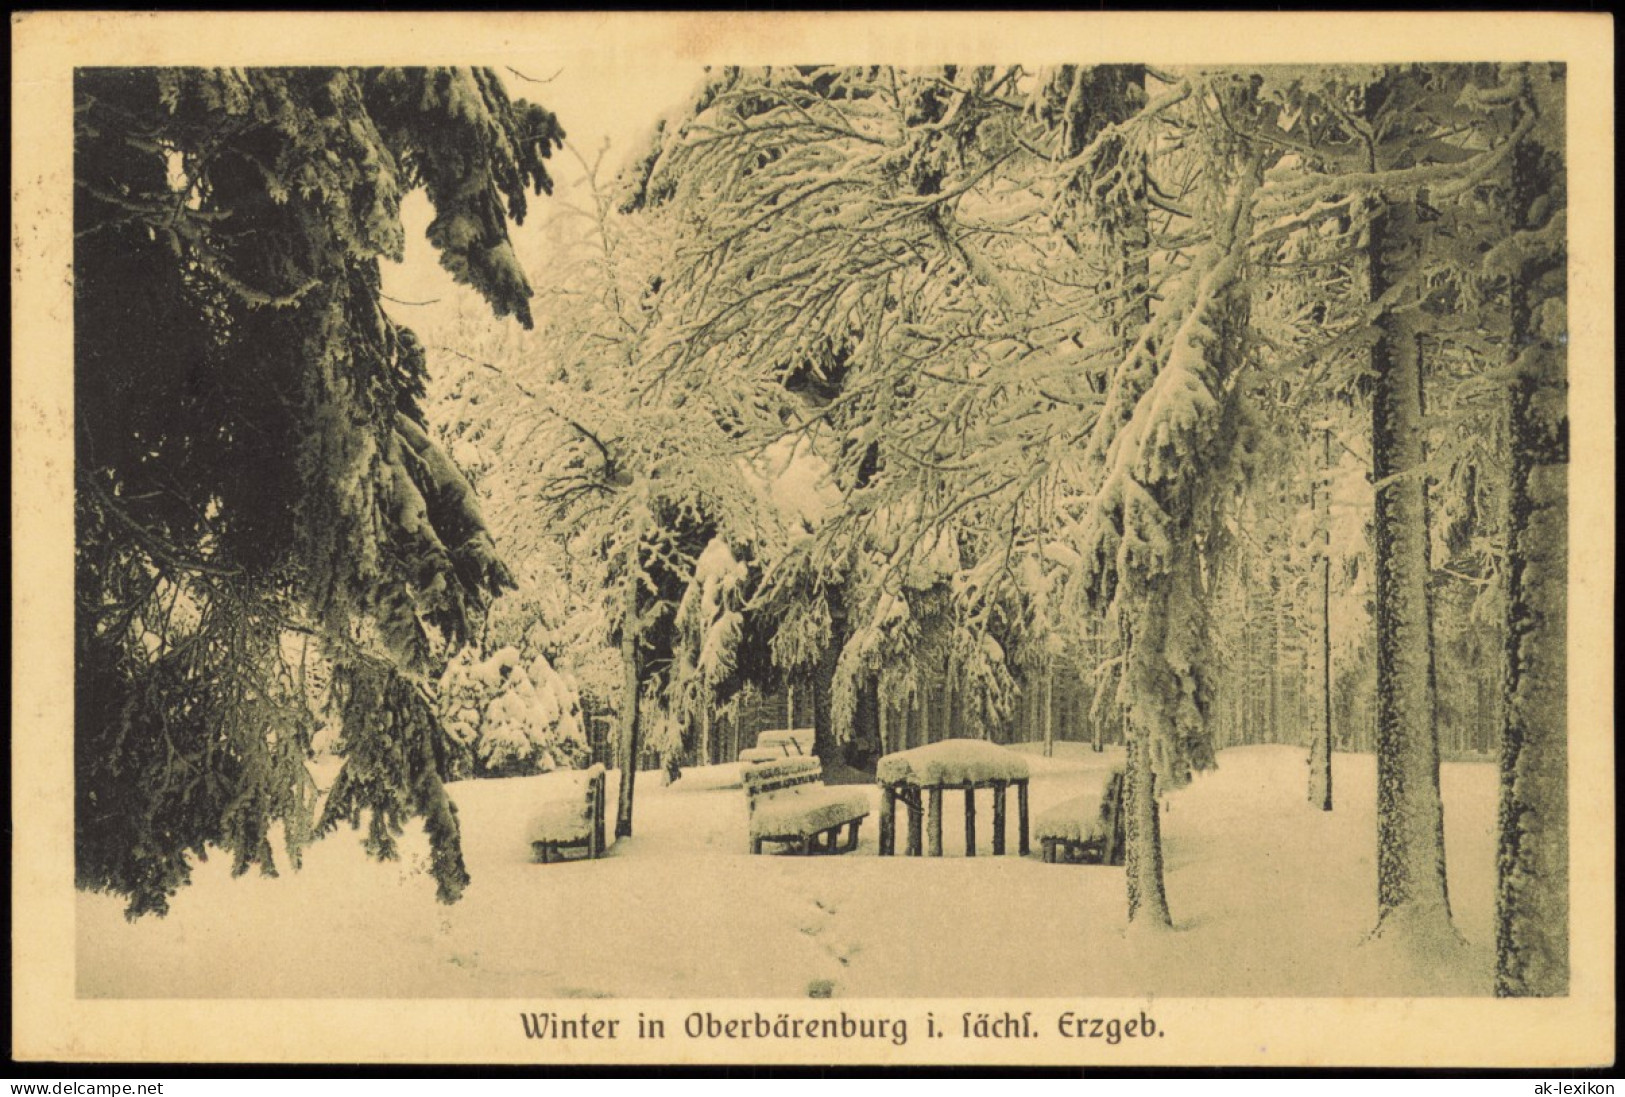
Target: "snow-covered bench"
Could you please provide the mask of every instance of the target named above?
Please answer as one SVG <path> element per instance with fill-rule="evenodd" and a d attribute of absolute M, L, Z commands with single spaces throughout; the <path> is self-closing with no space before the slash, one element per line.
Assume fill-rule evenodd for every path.
<path fill-rule="evenodd" d="M 1044 862 L 1091 863 L 1120 866 L 1124 860 L 1125 828 L 1123 797 L 1125 775 L 1123 769 L 1115 769 L 1109 775 L 1103 794 L 1086 794 L 1071 798 L 1041 813 L 1035 821 L 1035 836 L 1042 845 Z"/>
<path fill-rule="evenodd" d="M 816 757 L 807 756 L 768 761 L 744 768 L 741 780 L 747 795 L 751 854 L 761 854 L 765 842 L 783 845 L 801 853 L 833 853 L 855 850 L 861 821 L 869 814 L 868 799 L 860 792 L 845 791 L 823 785 L 821 764 Z M 845 842 L 838 847 L 836 842 L 843 826 L 847 830 Z"/>
<path fill-rule="evenodd" d="M 768 730 L 761 732 L 754 747 L 743 750 L 739 753 L 739 760 L 748 764 L 756 764 L 773 761 L 787 757 L 807 756 L 812 754 L 815 732 L 811 729 Z"/>
<path fill-rule="evenodd" d="M 602 856 L 605 845 L 605 766 L 597 764 L 580 773 L 578 779 L 569 783 L 574 794 L 543 804 L 532 817 L 528 828 L 535 859 L 543 864 L 565 859 L 564 850 L 583 849 L 588 860 Z"/>
<path fill-rule="evenodd" d="M 816 731 L 810 728 L 767 730 L 758 734 L 757 747 L 778 748 L 786 755 L 812 755 Z"/>

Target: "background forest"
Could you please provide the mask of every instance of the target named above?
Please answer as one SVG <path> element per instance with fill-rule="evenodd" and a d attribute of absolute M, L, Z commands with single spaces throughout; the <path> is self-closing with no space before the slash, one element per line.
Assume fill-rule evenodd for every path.
<path fill-rule="evenodd" d="M 450 782 L 608 763 L 619 775 L 615 833 L 633 835 L 639 778 L 730 762 L 762 727 L 809 724 L 828 774 L 869 780 L 880 754 L 946 737 L 1121 747 L 1128 771 L 1127 923 L 1170 928 L 1159 806 L 1242 744 L 1305 747 L 1305 811 L 1341 810 L 1336 759 L 1374 754 L 1376 935 L 1436 956 L 1460 947 L 1447 885 L 1440 759 L 1496 762 L 1495 994 L 1566 994 L 1568 985 L 1566 188 L 1562 65 L 1432 64 L 1238 69 L 1111 65 L 714 69 L 622 162 L 565 142 L 571 120 L 508 93 L 519 74 L 481 69 L 83 69 L 75 83 L 75 843 L 79 886 L 124 897 L 130 916 L 168 911 L 207 849 L 269 874 L 341 823 L 362 827 L 370 854 L 393 857 L 407 822 L 422 819 L 439 897 L 455 902 L 471 884 Z M 391 265 L 404 259 L 415 191 L 440 265 L 471 294 L 437 311 L 385 291 Z M 315 758 L 343 759 L 329 787 L 317 787 Z M 562 173 L 583 177 L 567 199 L 547 196 Z"/>

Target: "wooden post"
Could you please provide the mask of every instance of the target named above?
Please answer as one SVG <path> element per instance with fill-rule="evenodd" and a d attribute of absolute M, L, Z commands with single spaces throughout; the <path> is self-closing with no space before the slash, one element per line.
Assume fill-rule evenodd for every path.
<path fill-rule="evenodd" d="M 942 857 L 942 788 L 933 786 L 928 792 L 927 831 L 928 855 L 934 857 Z"/>
<path fill-rule="evenodd" d="M 1030 849 L 1029 842 L 1029 819 L 1028 780 L 1021 779 L 1016 782 L 1018 800 L 1019 852 L 1022 857 L 1028 855 Z"/>
<path fill-rule="evenodd" d="M 879 856 L 893 856 L 895 849 L 895 809 L 896 793 L 893 785 L 885 784 L 882 788 L 880 811 L 880 819 Z"/>
<path fill-rule="evenodd" d="M 1125 824 L 1124 815 L 1124 795 L 1125 779 L 1123 774 L 1119 773 L 1109 779 L 1106 794 L 1106 808 L 1104 813 L 1106 817 L 1107 831 L 1103 849 L 1103 864 L 1116 866 L 1122 858 L 1122 846 L 1118 838 L 1123 832 Z"/>
<path fill-rule="evenodd" d="M 974 797 L 975 787 L 974 783 L 967 781 L 964 788 L 965 798 L 965 835 L 966 857 L 973 857 L 976 853 L 976 836 L 975 801 Z"/>
<path fill-rule="evenodd" d="M 599 772 L 589 783 L 590 815 L 589 858 L 596 859 L 602 856 L 605 837 L 605 775 Z"/>
<path fill-rule="evenodd" d="M 915 789 L 911 796 L 905 796 L 904 803 L 907 811 L 908 831 L 906 852 L 908 856 L 918 857 L 922 855 L 922 817 L 923 813 L 919 790 Z"/>
<path fill-rule="evenodd" d="M 1006 851 L 1005 831 L 1006 827 L 1006 783 L 1001 781 L 993 784 L 993 852 L 995 856 L 1004 855 Z"/>

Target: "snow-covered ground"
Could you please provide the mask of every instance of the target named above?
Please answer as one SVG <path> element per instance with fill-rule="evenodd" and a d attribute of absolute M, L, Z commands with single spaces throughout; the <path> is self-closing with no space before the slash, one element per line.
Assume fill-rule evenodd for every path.
<path fill-rule="evenodd" d="M 1218 769 L 1171 796 L 1163 822 L 1174 933 L 1126 933 L 1123 869 L 1043 863 L 1037 857 L 988 857 L 989 793 L 978 804 L 980 855 L 963 859 L 962 796 L 945 797 L 944 859 L 878 858 L 876 815 L 867 820 L 857 853 L 809 858 L 747 855 L 745 800 L 733 765 L 690 771 L 668 788 L 653 773 L 639 775 L 635 838 L 619 841 L 601 861 L 532 865 L 522 822 L 560 776 L 465 782 L 451 787 L 461 814 L 472 886 L 456 906 L 436 903 L 420 834 L 408 835 L 399 864 L 370 863 L 347 832 L 316 844 L 299 873 L 233 880 L 222 856 L 201 865 L 167 918 L 127 923 L 117 898 L 82 893 L 77 900 L 77 986 L 85 997 L 802 997 L 829 989 L 835 996 L 1160 996 L 1483 995 L 1490 992 L 1496 769 L 1486 764 L 1445 764 L 1442 775 L 1451 900 L 1465 946 L 1424 971 L 1381 943 L 1361 944 L 1374 922 L 1374 759 L 1336 756 L 1337 810 L 1325 815 L 1306 804 L 1304 750 L 1267 745 L 1223 751 Z M 1121 753 L 1059 743 L 1053 760 L 1028 744 L 1033 814 L 1099 784 Z"/>

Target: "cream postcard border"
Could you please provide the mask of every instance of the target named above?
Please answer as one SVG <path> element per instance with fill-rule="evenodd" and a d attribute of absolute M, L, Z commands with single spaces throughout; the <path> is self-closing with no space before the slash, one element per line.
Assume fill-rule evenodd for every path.
<path fill-rule="evenodd" d="M 1287 14 L 1094 13 L 324 14 L 45 13 L 13 15 L 13 430 L 12 988 L 14 1057 L 24 1060 L 170 1062 L 1006 1064 L 1519 1067 L 1605 1065 L 1614 1050 L 1615 863 L 1612 717 L 1614 464 L 1612 28 L 1609 16 L 1523 13 Z M 515 1012 L 554 1007 L 537 1000 L 85 1000 L 75 997 L 72 825 L 71 70 L 81 65 L 488 64 L 543 70 L 619 57 L 725 63 L 989 60 L 1201 63 L 1564 60 L 1569 64 L 1571 423 L 1569 677 L 1572 879 L 1572 995 L 1556 1000 L 1431 999 L 861 1000 L 851 1002 L 620 1000 L 569 1003 L 632 1029 L 639 1013 L 666 1019 L 666 1040 L 527 1041 Z M 1042 1020 L 1069 1008 L 1105 1017 L 1151 1011 L 1168 1036 L 1113 1044 L 1062 1039 L 1048 1023 L 1041 1039 L 978 1042 L 917 1038 L 928 1012 L 941 1021 L 969 1009 L 1031 1011 Z M 840 1008 L 909 1019 L 911 1040 L 901 1047 L 847 1041 L 685 1040 L 680 1034 L 687 1013 L 834 1015 Z"/>

